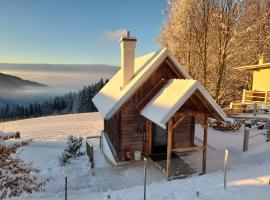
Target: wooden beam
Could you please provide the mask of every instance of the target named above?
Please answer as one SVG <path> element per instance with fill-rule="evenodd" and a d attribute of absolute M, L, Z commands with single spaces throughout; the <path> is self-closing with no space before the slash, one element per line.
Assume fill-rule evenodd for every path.
<path fill-rule="evenodd" d="M 208 101 L 201 93 L 199 90 L 197 90 L 194 92 L 194 96 L 197 98 L 198 98 L 199 101 L 201 101 L 205 108 L 209 113 L 214 113 L 212 112 L 216 113 L 215 109 L 213 107 Z"/>
<path fill-rule="evenodd" d="M 200 124 L 204 129 L 205 127 L 205 122 L 204 124 L 205 119 L 203 119 L 207 116 L 206 113 L 201 112 L 197 112 L 193 111 L 191 112 L 180 112 L 175 114 L 176 117 L 191 116 L 193 116 Z"/>
<path fill-rule="evenodd" d="M 184 78 L 184 77 L 181 71 L 177 68 L 175 66 L 172 61 L 168 58 L 166 59 L 165 60 L 165 61 L 171 69 L 178 77 L 179 78 Z"/>
<path fill-rule="evenodd" d="M 223 120 L 219 114 L 213 107 L 200 92 L 197 90 L 198 91 L 194 92 L 194 94 L 197 98 L 201 99 L 200 100 L 203 104 L 210 114 L 212 114 L 213 113 L 215 117 L 216 118 L 222 121 Z"/>
<path fill-rule="evenodd" d="M 180 123 L 182 122 L 180 121 L 184 121 L 182 120 L 186 117 L 185 116 L 181 116 L 172 126 L 172 130 Z"/>
<path fill-rule="evenodd" d="M 191 125 L 190 123 L 191 127 L 191 133 L 190 142 L 190 146 L 196 146 L 194 145 L 195 141 L 194 143 L 195 133 L 195 118 L 193 115 L 191 118 Z"/>
<path fill-rule="evenodd" d="M 186 111 L 180 111 L 176 113 L 175 114 L 176 117 L 179 117 L 187 115 L 201 114 L 205 114 L 205 112 L 201 112 L 190 110 Z"/>
<path fill-rule="evenodd" d="M 147 124 L 146 127 L 147 134 L 146 132 L 147 136 L 147 145 L 146 143 L 147 149 L 147 154 L 150 155 L 152 154 L 152 122 L 149 120 L 147 120 L 146 123 Z"/>
<path fill-rule="evenodd" d="M 161 79 L 148 93 L 136 106 L 137 110 L 141 111 L 146 105 L 153 97 L 168 81 L 164 79 Z"/>
<path fill-rule="evenodd" d="M 168 125 L 168 131 L 167 146 L 167 177 L 171 176 L 170 175 L 171 163 L 171 152 L 173 140 L 173 131 L 172 127 L 173 123 L 172 120 L 169 120 Z"/>
<path fill-rule="evenodd" d="M 207 118 L 206 114 L 195 114 L 193 115 L 194 117 L 204 129 L 207 128 L 205 124 L 205 121 Z"/>
<path fill-rule="evenodd" d="M 178 153 L 189 152 L 202 151 L 206 148 L 203 146 L 199 146 L 201 147 L 189 147 L 183 148 L 173 149 L 170 151 Z"/>
<path fill-rule="evenodd" d="M 208 130 L 208 126 L 207 119 L 205 116 L 205 122 L 204 133 L 203 144 L 204 150 L 203 148 L 202 159 L 202 172 L 203 174 L 206 173 L 206 162 L 207 150 L 207 146 Z"/>
<path fill-rule="evenodd" d="M 193 104 L 196 108 L 198 110 L 202 110 L 202 108 L 201 108 L 199 104 L 198 106 L 198 101 L 197 103 L 195 99 L 193 98 L 195 97 L 196 98 L 196 96 L 192 95 L 189 99 Z"/>

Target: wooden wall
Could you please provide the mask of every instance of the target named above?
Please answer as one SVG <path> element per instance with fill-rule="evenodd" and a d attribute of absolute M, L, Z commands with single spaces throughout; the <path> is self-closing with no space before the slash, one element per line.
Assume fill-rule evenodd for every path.
<path fill-rule="evenodd" d="M 190 147 L 194 146 L 194 134 L 195 122 L 194 117 L 188 116 L 184 118 L 183 121 L 176 126 L 173 132 L 173 148 L 175 149 L 185 147 Z"/>
<path fill-rule="evenodd" d="M 120 132 L 121 114 L 120 116 L 118 112 L 117 113 L 113 115 L 110 119 L 106 120 L 104 120 L 104 130 L 108 136 L 112 145 L 113 145 L 115 151 L 118 156 L 120 149 Z"/>

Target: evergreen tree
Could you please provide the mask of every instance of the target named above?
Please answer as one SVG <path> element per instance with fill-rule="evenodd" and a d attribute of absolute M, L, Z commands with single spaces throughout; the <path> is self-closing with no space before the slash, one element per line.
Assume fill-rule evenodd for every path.
<path fill-rule="evenodd" d="M 62 114 L 78 113 L 87 112 L 93 112 L 97 111 L 97 110 L 92 101 L 92 99 L 98 92 L 109 80 L 107 78 L 105 81 L 102 79 L 96 83 L 89 86 L 84 86 L 82 90 L 78 91 L 77 93 L 73 92 L 74 93 L 70 92 L 62 96 L 58 96 L 54 98 L 40 103 L 36 102 L 31 102 L 27 105 L 7 103 L 3 106 L 0 107 L 0 120 L 3 121 L 18 119 L 22 119 L 27 118 L 44 116 Z"/>

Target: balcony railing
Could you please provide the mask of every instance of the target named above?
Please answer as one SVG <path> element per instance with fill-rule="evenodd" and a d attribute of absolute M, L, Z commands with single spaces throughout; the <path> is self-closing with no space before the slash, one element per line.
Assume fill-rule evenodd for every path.
<path fill-rule="evenodd" d="M 255 112 L 255 114 L 257 110 L 263 109 L 266 107 L 270 107 L 270 91 L 257 91 L 245 90 L 244 88 L 243 92 L 242 101 L 237 103 L 236 102 L 230 104 L 230 108 L 224 110 L 229 116 L 234 114 L 236 113 L 251 112 Z"/>
<path fill-rule="evenodd" d="M 263 104 L 270 104 L 270 91 L 253 91 L 245 90 L 244 88 L 243 92 L 242 101 L 243 104 L 250 104 L 248 103 L 252 104 L 254 103 Z"/>

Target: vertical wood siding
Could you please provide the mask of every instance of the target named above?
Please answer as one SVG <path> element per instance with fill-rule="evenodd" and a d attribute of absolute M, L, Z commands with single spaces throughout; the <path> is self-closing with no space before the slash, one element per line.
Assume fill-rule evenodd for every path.
<path fill-rule="evenodd" d="M 110 140 L 110 141 L 114 148 L 117 154 L 118 155 L 119 155 L 120 147 L 120 134 L 121 117 L 118 112 L 117 114 L 116 112 L 110 119 L 106 120 L 104 120 L 104 130 L 107 134 Z"/>
<path fill-rule="evenodd" d="M 195 126 L 193 117 L 189 116 L 188 116 L 184 118 L 183 121 L 176 126 L 173 132 L 173 148 L 177 149 L 178 148 L 190 147 L 194 145 L 193 141 L 194 135 L 194 129 L 193 127 Z"/>

